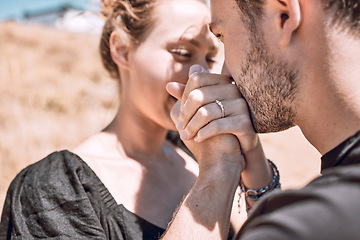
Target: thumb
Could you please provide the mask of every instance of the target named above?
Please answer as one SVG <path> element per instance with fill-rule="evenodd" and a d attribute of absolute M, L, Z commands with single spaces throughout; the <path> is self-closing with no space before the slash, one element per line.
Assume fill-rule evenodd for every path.
<path fill-rule="evenodd" d="M 184 92 L 185 86 L 186 85 L 176 82 L 169 82 L 166 86 L 166 90 L 167 90 L 169 94 L 176 98 L 176 99 L 181 100 L 183 92 Z"/>
<path fill-rule="evenodd" d="M 197 72 L 208 72 L 204 69 L 206 68 L 204 68 L 200 65 L 194 64 L 196 65 L 192 65 L 189 70 L 189 77 L 193 74 Z"/>

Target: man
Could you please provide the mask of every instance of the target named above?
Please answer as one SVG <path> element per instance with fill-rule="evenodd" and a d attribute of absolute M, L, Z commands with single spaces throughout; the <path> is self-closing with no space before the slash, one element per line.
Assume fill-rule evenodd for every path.
<path fill-rule="evenodd" d="M 225 44 L 225 63 L 237 86 L 248 104 L 254 127 L 259 133 L 276 132 L 298 125 L 307 139 L 322 155 L 322 176 L 316 179 L 303 189 L 273 193 L 259 201 L 250 212 L 247 220 L 235 239 L 358 239 L 360 235 L 360 65 L 360 0 L 211 0 L 212 22 L 210 26 L 211 30 Z M 240 173 L 244 168 L 243 160 L 224 147 L 224 142 L 231 145 L 236 141 L 227 134 L 223 134 L 197 145 L 191 139 L 185 142 L 199 159 L 200 174 L 197 181 L 179 209 L 163 239 L 221 239 L 226 238 L 233 195 L 239 180 Z M 188 85 L 194 80 L 205 83 L 213 77 L 209 74 L 197 74 L 190 76 Z M 172 111 L 176 122 L 181 114 L 178 106 Z M 188 92 L 196 88 L 184 90 Z M 190 99 L 182 99 L 183 103 Z"/>

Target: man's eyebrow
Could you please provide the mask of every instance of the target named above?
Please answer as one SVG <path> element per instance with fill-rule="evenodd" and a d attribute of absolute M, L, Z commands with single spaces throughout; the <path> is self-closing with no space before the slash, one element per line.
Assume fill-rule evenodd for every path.
<path fill-rule="evenodd" d="M 209 25 L 209 29 L 213 34 L 214 32 L 214 27 L 219 23 L 215 22 L 210 22 Z"/>

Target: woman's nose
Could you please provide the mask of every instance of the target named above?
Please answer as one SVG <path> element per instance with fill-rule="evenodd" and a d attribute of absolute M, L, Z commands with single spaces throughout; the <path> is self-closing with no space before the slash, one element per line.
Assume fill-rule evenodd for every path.
<path fill-rule="evenodd" d="M 210 67 L 206 58 L 204 59 L 203 59 L 196 64 L 201 65 L 208 73 L 210 71 Z"/>

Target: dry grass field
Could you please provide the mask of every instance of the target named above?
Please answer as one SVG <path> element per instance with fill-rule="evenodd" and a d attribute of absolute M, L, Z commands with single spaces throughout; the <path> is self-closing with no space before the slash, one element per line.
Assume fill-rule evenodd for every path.
<path fill-rule="evenodd" d="M 99 36 L 70 33 L 42 26 L 24 25 L 13 23 L 0 23 L 0 195 L 0 211 L 8 188 L 11 181 L 21 169 L 34 162 L 39 160 L 55 150 L 70 149 L 95 132 L 101 130 L 112 118 L 118 105 L 117 90 L 116 82 L 110 78 L 103 68 L 98 53 L 98 46 Z M 296 188 L 302 186 L 318 174 L 320 164 L 319 155 L 311 145 L 304 139 L 297 127 L 281 133 L 262 135 L 263 146 L 269 158 L 276 162 L 281 172 L 283 188 Z"/>
<path fill-rule="evenodd" d="M 91 134 L 102 129 L 112 118 L 117 106 L 117 86 L 115 81 L 109 78 L 102 66 L 98 52 L 98 36 L 69 33 L 42 26 L 26 25 L 21 25 L 13 23 L 1 23 L 0 28 L 0 145 L 0 201 L 2 205 L 9 183 L 22 168 L 46 156 L 53 151 L 72 148 Z"/>

